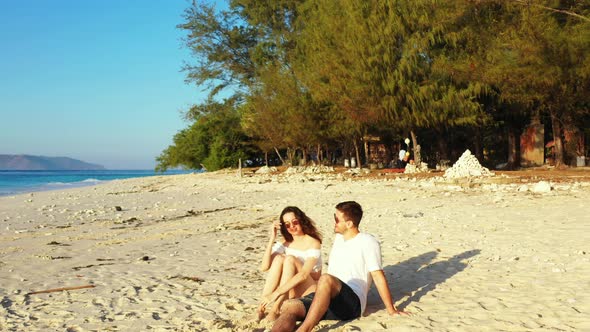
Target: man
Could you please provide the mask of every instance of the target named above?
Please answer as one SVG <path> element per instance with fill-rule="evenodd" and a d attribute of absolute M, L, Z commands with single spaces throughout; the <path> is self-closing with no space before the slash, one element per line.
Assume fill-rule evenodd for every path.
<path fill-rule="evenodd" d="M 379 244 L 373 236 L 359 231 L 359 226 L 363 213 L 361 206 L 357 202 L 351 201 L 338 203 L 334 217 L 334 229 L 336 236 L 329 258 L 328 273 L 321 276 L 315 293 L 310 294 L 303 298 L 290 300 L 284 303 L 279 318 L 275 321 L 272 331 L 294 331 L 297 320 L 304 320 L 297 331 L 310 331 L 323 319 L 351 320 L 360 317 L 365 310 L 368 291 L 373 280 L 387 311 L 391 315 L 404 313 L 395 308 L 386 279 L 381 266 L 381 253 Z"/>
<path fill-rule="evenodd" d="M 399 151 L 398 160 L 395 167 L 399 168 L 405 168 L 409 160 L 410 153 L 403 149 L 402 149 Z"/>

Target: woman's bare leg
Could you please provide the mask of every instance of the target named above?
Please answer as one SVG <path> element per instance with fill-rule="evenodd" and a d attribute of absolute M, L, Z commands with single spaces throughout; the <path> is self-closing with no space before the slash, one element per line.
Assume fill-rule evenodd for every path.
<path fill-rule="evenodd" d="M 315 291 L 317 283 L 317 281 L 310 275 L 306 280 L 290 290 L 288 294 L 285 294 L 277 299 L 273 305 L 272 309 L 269 312 L 268 320 L 273 321 L 280 315 L 282 303 L 287 299 L 297 299 Z M 280 285 L 285 283 L 303 268 L 303 264 L 296 258 L 292 256 L 286 256 L 283 265 L 283 270 Z"/>
<path fill-rule="evenodd" d="M 282 266 L 282 270 L 280 282 L 279 287 L 284 284 L 294 276 L 299 270 L 302 266 L 298 259 L 293 256 L 285 256 Z M 280 308 L 284 300 L 288 298 L 288 294 L 284 294 L 276 299 L 270 311 L 269 311 L 267 319 L 273 321 L 279 316 L 280 312 Z"/>
<path fill-rule="evenodd" d="M 308 277 L 305 281 L 293 289 L 293 295 L 289 297 L 292 298 L 299 298 L 303 297 L 308 294 L 315 292 L 317 284 L 317 280 L 313 279 L 312 277 Z"/>
<path fill-rule="evenodd" d="M 269 295 L 278 287 L 282 277 L 283 266 L 284 260 L 284 255 L 276 255 L 273 259 L 270 267 L 267 273 L 265 284 L 263 288 L 262 295 L 263 297 Z M 261 320 L 265 315 L 266 308 L 259 306 L 257 311 L 258 319 Z"/>
<path fill-rule="evenodd" d="M 291 290 L 289 294 L 289 299 L 297 299 L 303 297 L 308 294 L 315 292 L 318 280 L 321 275 L 321 271 L 317 272 L 311 272 L 308 278 Z M 303 264 L 298 261 L 296 262 L 297 272 L 299 272 L 303 268 Z"/>

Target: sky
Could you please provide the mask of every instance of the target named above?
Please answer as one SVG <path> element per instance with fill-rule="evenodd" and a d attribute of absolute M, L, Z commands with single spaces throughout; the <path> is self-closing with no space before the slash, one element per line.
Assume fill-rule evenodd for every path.
<path fill-rule="evenodd" d="M 109 169 L 153 169 L 156 164 L 155 158 L 172 143 L 174 134 L 191 125 L 182 118 L 182 113 L 192 105 L 204 101 L 206 94 L 201 88 L 184 82 L 186 73 L 181 71 L 183 64 L 194 60 L 181 41 L 185 33 L 175 27 L 183 22 L 182 14 L 190 2 L 183 0 L 0 0 L 0 154 L 21 154 L 68 157 L 102 165 Z"/>

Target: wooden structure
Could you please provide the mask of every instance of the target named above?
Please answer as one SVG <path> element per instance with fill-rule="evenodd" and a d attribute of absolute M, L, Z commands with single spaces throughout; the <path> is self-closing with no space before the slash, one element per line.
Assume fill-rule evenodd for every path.
<path fill-rule="evenodd" d="M 368 165 L 375 165 L 379 168 L 387 167 L 391 161 L 391 148 L 382 142 L 380 137 L 374 136 L 367 136 L 363 137 L 364 143 L 365 157 Z"/>

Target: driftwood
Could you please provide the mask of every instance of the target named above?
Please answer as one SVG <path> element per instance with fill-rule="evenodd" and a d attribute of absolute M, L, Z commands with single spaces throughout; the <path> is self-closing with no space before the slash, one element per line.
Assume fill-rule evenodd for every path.
<path fill-rule="evenodd" d="M 94 285 L 84 285 L 82 286 L 66 287 L 51 289 L 39 291 L 30 292 L 25 295 L 29 295 L 46 293 L 61 292 L 59 291 L 75 290 L 80 289 L 93 288 L 96 286 Z"/>
<path fill-rule="evenodd" d="M 196 282 L 200 284 L 205 281 L 204 279 L 197 277 L 193 277 L 178 275 L 170 277 L 169 278 L 169 279 L 173 279 L 177 278 L 179 279 L 192 281 Z"/>
<path fill-rule="evenodd" d="M 72 269 L 76 271 L 80 270 L 81 269 L 88 268 L 96 266 L 114 265 L 114 263 L 101 263 L 99 264 L 92 264 L 85 266 L 81 266 L 73 267 Z"/>

